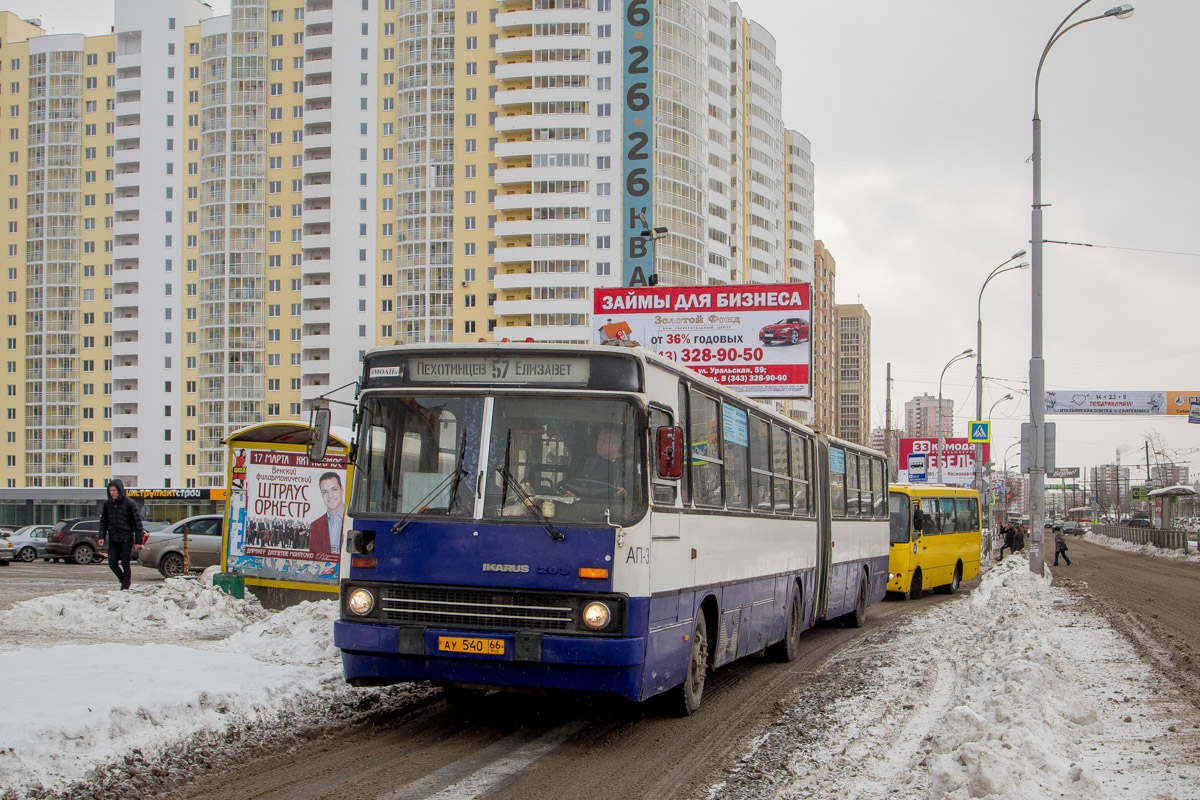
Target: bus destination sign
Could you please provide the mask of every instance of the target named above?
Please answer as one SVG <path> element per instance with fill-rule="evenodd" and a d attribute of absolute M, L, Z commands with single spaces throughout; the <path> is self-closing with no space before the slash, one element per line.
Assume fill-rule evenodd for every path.
<path fill-rule="evenodd" d="M 588 385 L 590 373 L 590 361 L 586 358 L 573 358 L 547 354 L 499 356 L 457 356 L 448 354 L 440 357 L 410 357 L 407 366 L 407 382 L 411 384 L 440 384 L 444 383 L 467 384 L 550 385 L 584 387 Z"/>

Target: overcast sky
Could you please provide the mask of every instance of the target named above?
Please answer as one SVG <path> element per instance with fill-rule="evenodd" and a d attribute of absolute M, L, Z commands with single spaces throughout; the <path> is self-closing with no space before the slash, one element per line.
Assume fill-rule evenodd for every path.
<path fill-rule="evenodd" d="M 903 402 L 925 392 L 937 396 L 940 371 L 955 354 L 976 344 L 976 302 L 987 274 L 1030 241 L 1033 80 L 1042 48 L 1076 0 L 1008 0 L 988 3 L 957 0 L 744 0 L 745 13 L 775 32 L 784 80 L 784 120 L 812 141 L 816 186 L 816 233 L 838 260 L 837 300 L 865 303 L 873 319 L 872 421 L 883 423 L 886 363 L 893 364 L 893 426 L 903 426 Z M 1069 32 L 1051 51 L 1041 77 L 1044 238 L 1108 246 L 1104 249 L 1045 244 L 1044 347 L 1048 390 L 1200 390 L 1200 337 L 1196 334 L 1200 295 L 1200 157 L 1197 141 L 1200 56 L 1194 37 L 1200 26 L 1200 4 L 1192 0 L 1141 0 L 1132 18 L 1093 21 Z M 1027 379 L 1031 336 L 1031 270 L 1002 273 L 989 284 L 983 299 L 984 412 L 1010 391 L 1020 398 L 995 407 L 996 463 L 1028 417 Z M 1155 430 L 1176 450 L 1200 449 L 1200 427 L 1180 418 L 1046 417 L 1057 424 L 1059 466 L 1111 464 L 1119 448 L 1123 465 L 1144 460 L 1144 436 Z M 974 361 L 956 362 L 945 374 L 944 395 L 955 401 L 956 434 L 974 414 Z M 1075 19 L 1101 14 L 1116 3 L 1094 0 Z M 1196 479 L 1200 452 L 1187 457 Z"/>
<path fill-rule="evenodd" d="M 1030 242 L 1033 77 L 1041 49 L 1076 0 L 742 0 L 745 13 L 775 33 L 784 76 L 784 121 L 811 140 L 816 180 L 816 233 L 838 261 L 837 301 L 865 303 L 873 319 L 872 425 L 884 424 L 886 363 L 893 364 L 893 427 L 903 427 L 903 402 L 924 393 L 936 396 L 941 369 L 956 354 L 975 345 L 976 298 L 989 271 Z M 1044 337 L 1048 390 L 1200 390 L 1200 343 L 1195 315 L 1200 304 L 1200 94 L 1199 1 L 1140 0 L 1133 18 L 1098 20 L 1071 31 L 1050 53 L 1042 77 L 1044 237 L 1102 247 L 1045 246 Z M 1018 397 L 995 408 L 993 445 L 998 465 L 1028 416 L 1027 380 L 1031 333 L 1030 270 L 1001 274 L 989 284 L 983 300 L 984 413 L 1008 392 Z M 1145 435 L 1156 432 L 1200 473 L 1200 427 L 1180 418 L 1050 417 L 1057 424 L 1059 466 L 1110 464 L 1120 449 L 1122 464 L 1143 463 Z M 1 6 L 23 15 L 40 14 L 50 32 L 104 33 L 112 21 L 111 5 L 93 0 L 13 0 Z M 944 395 L 955 401 L 955 433 L 961 436 L 974 412 L 974 361 L 961 361 L 945 372 Z M 1093 0 L 1076 18 L 1104 13 L 1113 0 Z M 212 3 L 216 13 L 228 13 L 228 1 Z"/>

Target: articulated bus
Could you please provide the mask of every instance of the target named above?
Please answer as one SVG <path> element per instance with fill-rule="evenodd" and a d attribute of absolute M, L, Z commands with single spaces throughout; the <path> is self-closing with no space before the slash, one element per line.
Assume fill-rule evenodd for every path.
<path fill-rule="evenodd" d="M 979 495 L 976 490 L 943 485 L 891 485 L 889 496 L 890 520 L 890 547 L 888 591 L 900 594 L 906 599 L 919 598 L 926 587 L 941 593 L 955 593 L 963 581 L 976 577 L 980 569 L 982 539 Z"/>
<path fill-rule="evenodd" d="M 640 347 L 483 343 L 375 348 L 366 355 L 357 397 L 355 463 L 335 637 L 349 683 L 370 686 L 421 678 L 469 691 L 491 686 L 600 691 L 639 701 L 665 694 L 674 710 L 690 715 L 701 702 L 707 672 L 764 649 L 786 661 L 796 657 L 802 631 L 825 619 L 862 626 L 868 606 L 884 598 L 888 559 L 886 463 L 882 454 L 823 436 Z"/>

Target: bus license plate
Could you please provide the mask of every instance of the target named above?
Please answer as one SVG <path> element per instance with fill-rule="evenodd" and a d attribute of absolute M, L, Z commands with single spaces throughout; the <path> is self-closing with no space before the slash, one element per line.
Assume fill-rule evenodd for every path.
<path fill-rule="evenodd" d="M 438 637 L 438 650 L 446 652 L 481 655 L 505 655 L 505 641 L 500 639 L 467 638 L 463 637 Z"/>

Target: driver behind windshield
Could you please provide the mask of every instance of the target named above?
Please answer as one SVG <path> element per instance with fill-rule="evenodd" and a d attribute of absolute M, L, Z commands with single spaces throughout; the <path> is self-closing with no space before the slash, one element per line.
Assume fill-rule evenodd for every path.
<path fill-rule="evenodd" d="M 628 474 L 630 463 L 622 458 L 622 438 L 616 426 L 605 425 L 598 428 L 594 437 L 594 452 L 579 459 L 573 460 L 567 472 L 566 492 L 570 494 L 573 481 L 582 481 L 599 489 L 607 487 L 613 496 L 623 498 L 627 495 Z M 586 485 L 582 494 L 588 494 Z M 601 488 L 599 484 L 607 485 Z"/>

